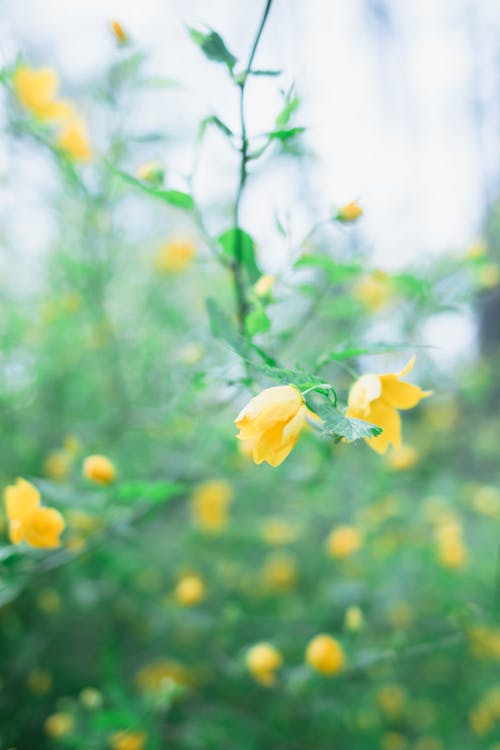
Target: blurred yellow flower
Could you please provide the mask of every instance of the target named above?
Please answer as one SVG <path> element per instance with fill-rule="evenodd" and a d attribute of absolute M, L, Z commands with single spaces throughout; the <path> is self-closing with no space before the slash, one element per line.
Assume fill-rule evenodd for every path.
<path fill-rule="evenodd" d="M 203 356 L 203 349 L 201 345 L 195 342 L 192 342 L 185 345 L 179 352 L 179 360 L 183 363 L 189 365 L 195 364 L 201 360 Z"/>
<path fill-rule="evenodd" d="M 61 546 L 60 535 L 64 529 L 65 523 L 61 514 L 53 508 L 41 507 L 39 491 L 30 483 L 23 479 L 18 478 L 15 485 L 10 485 L 5 489 L 4 496 L 7 516 L 9 523 L 9 533 L 10 541 L 15 544 L 25 541 L 32 546 L 40 548 L 51 548 Z"/>
<path fill-rule="evenodd" d="M 216 533 L 224 529 L 228 522 L 228 508 L 232 498 L 232 489 L 229 483 L 223 480 L 211 480 L 198 485 L 195 489 L 192 498 L 192 506 L 194 518 L 198 526 L 207 532 Z"/>
<path fill-rule="evenodd" d="M 69 103 L 55 99 L 59 86 L 59 80 L 56 72 L 50 68 L 33 69 L 25 65 L 20 65 L 16 70 L 13 77 L 14 90 L 20 103 L 33 114 L 41 120 L 57 119 L 69 115 L 72 110 Z"/>
<path fill-rule="evenodd" d="M 421 737 L 414 745 L 414 750 L 444 750 L 444 747 L 441 742 L 437 737 L 431 736 Z"/>
<path fill-rule="evenodd" d="M 281 652 L 269 643 L 262 642 L 256 644 L 249 649 L 246 656 L 246 664 L 248 669 L 256 681 L 265 686 L 270 686 L 276 683 L 276 672 L 281 666 L 283 662 L 283 658 Z"/>
<path fill-rule="evenodd" d="M 397 629 L 404 630 L 410 626 L 414 618 L 414 613 L 413 609 L 409 603 L 403 601 L 395 603 L 391 606 L 387 614 L 387 619 L 391 626 Z"/>
<path fill-rule="evenodd" d="M 399 732 L 388 732 L 383 735 L 381 743 L 381 750 L 405 750 L 409 747 L 407 738 Z"/>
<path fill-rule="evenodd" d="M 336 216 L 336 219 L 341 222 L 347 223 L 356 221 L 363 213 L 363 211 L 356 201 L 353 201 L 345 205 L 340 208 Z"/>
<path fill-rule="evenodd" d="M 240 431 L 237 436 L 240 440 L 253 442 L 253 460 L 257 465 L 265 461 L 274 467 L 279 466 L 286 458 L 295 446 L 301 431 L 306 425 L 308 411 L 300 391 L 292 385 L 284 385 L 268 388 L 250 400 L 237 417 L 235 421 Z"/>
<path fill-rule="evenodd" d="M 45 733 L 50 737 L 55 739 L 67 735 L 73 730 L 74 724 L 73 718 L 70 713 L 60 712 L 52 715 L 47 718 L 44 724 Z"/>
<path fill-rule="evenodd" d="M 361 547 L 362 541 L 360 533 L 355 527 L 346 525 L 334 528 L 329 535 L 327 539 L 327 550 L 329 555 L 334 558 L 344 558 L 353 554 Z"/>
<path fill-rule="evenodd" d="M 469 721 L 472 731 L 478 736 L 483 736 L 489 732 L 494 726 L 494 719 L 488 706 L 483 704 L 480 704 L 471 711 L 469 715 Z"/>
<path fill-rule="evenodd" d="M 193 575 L 185 576 L 178 582 L 174 593 L 176 601 L 183 606 L 194 606 L 201 602 L 205 597 L 205 584 L 199 576 Z"/>
<path fill-rule="evenodd" d="M 347 416 L 368 421 L 382 428 L 383 432 L 379 436 L 365 439 L 369 446 L 379 454 L 384 454 L 391 444 L 397 449 L 401 447 L 401 421 L 398 410 L 412 408 L 418 404 L 421 399 L 431 395 L 432 391 L 422 391 L 418 386 L 408 383 L 403 383 L 400 379 L 412 369 L 415 363 L 415 357 L 412 357 L 405 367 L 400 372 L 380 375 L 368 374 L 361 376 L 352 387 L 349 394 Z"/>
<path fill-rule="evenodd" d="M 57 140 L 57 144 L 60 149 L 65 152 L 68 157 L 74 161 L 83 162 L 87 162 L 92 160 L 94 155 L 92 148 L 86 123 L 81 117 L 73 116 L 65 121 L 62 127 Z"/>
<path fill-rule="evenodd" d="M 103 527 L 103 520 L 99 517 L 76 508 L 72 508 L 67 511 L 66 517 L 67 525 L 72 531 L 76 531 L 85 537 L 99 530 Z"/>
<path fill-rule="evenodd" d="M 116 469 L 114 465 L 107 457 L 97 454 L 88 456 L 84 461 L 83 466 L 84 476 L 91 481 L 101 484 L 108 484 L 114 481 L 116 474 Z"/>
<path fill-rule="evenodd" d="M 154 695 L 160 693 L 166 688 L 173 685 L 180 687 L 188 687 L 193 685 L 193 679 L 189 671 L 182 665 L 174 661 L 165 660 L 151 663 L 145 666 L 138 671 L 135 677 L 135 681 L 138 689 L 144 693 Z"/>
<path fill-rule="evenodd" d="M 86 688 L 82 689 L 79 695 L 79 699 L 83 706 L 89 710 L 95 710 L 101 707 L 103 700 L 102 695 L 99 690 L 91 687 Z"/>
<path fill-rule="evenodd" d="M 435 534 L 438 550 L 438 559 L 442 566 L 451 569 L 459 569 L 465 566 L 468 560 L 468 553 L 462 538 L 462 526 L 457 520 L 453 519 L 438 523 Z"/>
<path fill-rule="evenodd" d="M 469 260 L 474 260 L 482 258 L 486 255 L 487 245 L 485 239 L 482 237 L 478 237 L 468 248 L 465 254 L 465 258 Z"/>
<path fill-rule="evenodd" d="M 406 693 L 399 685 L 393 684 L 381 686 L 376 695 L 378 705 L 380 709 L 387 717 L 396 718 L 401 716 L 406 706 Z"/>
<path fill-rule="evenodd" d="M 140 731 L 132 731 L 124 730 L 116 733 L 112 735 L 109 742 L 112 750 L 143 750 L 147 737 L 147 733 Z"/>
<path fill-rule="evenodd" d="M 296 585 L 297 574 L 295 560 L 291 555 L 281 553 L 270 556 L 265 563 L 262 572 L 262 578 L 265 585 L 272 589 L 280 591 L 286 591 L 291 589 Z"/>
<path fill-rule="evenodd" d="M 275 546 L 286 545 L 296 540 L 297 534 L 296 530 L 286 519 L 278 518 L 270 518 L 264 522 L 262 532 L 263 539 L 267 544 Z"/>
<path fill-rule="evenodd" d="M 71 466 L 71 457 L 63 450 L 51 451 L 44 460 L 43 469 L 46 476 L 55 481 L 60 481 L 66 478 L 69 473 Z"/>
<path fill-rule="evenodd" d="M 346 611 L 344 621 L 344 626 L 347 631 L 351 632 L 356 633 L 362 630 L 364 626 L 364 616 L 362 611 L 360 607 L 356 605 L 350 605 Z"/>
<path fill-rule="evenodd" d="M 380 309 L 390 301 L 393 296 L 393 289 L 390 276 L 385 272 L 378 270 L 374 270 L 373 272 L 360 278 L 353 288 L 354 297 L 368 310 L 374 312 Z"/>
<path fill-rule="evenodd" d="M 477 488 L 472 497 L 472 506 L 477 512 L 492 518 L 500 518 L 500 490 L 493 486 L 484 485 Z"/>
<path fill-rule="evenodd" d="M 500 629 L 486 626 L 477 626 L 469 630 L 469 637 L 471 645 L 471 649 L 474 656 L 479 659 L 496 661 L 500 661 Z"/>
<path fill-rule="evenodd" d="M 119 44 L 126 44 L 128 41 L 128 36 L 124 30 L 123 26 L 116 20 L 111 21 L 111 29 L 115 37 Z"/>
<path fill-rule="evenodd" d="M 258 297 L 264 297 L 270 293 L 275 284 L 275 277 L 270 274 L 263 274 L 257 281 L 254 286 L 254 291 Z"/>
<path fill-rule="evenodd" d="M 172 239 L 163 245 L 156 256 L 155 261 L 155 266 L 158 271 L 164 273 L 174 273 L 183 271 L 192 261 L 196 254 L 196 249 L 194 244 L 191 240 L 185 239 Z"/>
<path fill-rule="evenodd" d="M 482 287 L 487 289 L 497 287 L 500 283 L 500 265 L 491 261 L 490 263 L 486 263 L 479 266 L 476 273 L 477 273 L 478 282 Z"/>
<path fill-rule="evenodd" d="M 402 445 L 401 447 L 390 452 L 387 456 L 387 463 L 392 470 L 399 471 L 404 471 L 413 468 L 418 463 L 420 456 L 416 448 L 410 445 Z"/>
<path fill-rule="evenodd" d="M 29 674 L 27 680 L 27 687 L 34 695 L 42 696 L 48 693 L 52 686 L 52 678 L 50 673 L 46 669 L 35 668 Z"/>
<path fill-rule="evenodd" d="M 312 639 L 307 646 L 305 657 L 307 664 L 313 669 L 325 675 L 333 675 L 341 671 L 345 664 L 345 656 L 342 648 L 340 644 L 337 640 L 326 634 L 319 634 Z"/>

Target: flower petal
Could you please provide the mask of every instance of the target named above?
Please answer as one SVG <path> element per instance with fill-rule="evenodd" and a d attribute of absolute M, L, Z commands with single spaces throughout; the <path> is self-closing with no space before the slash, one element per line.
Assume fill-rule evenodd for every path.
<path fill-rule="evenodd" d="M 400 448 L 401 444 L 401 419 L 399 413 L 392 406 L 379 399 L 372 404 L 368 418 L 370 422 L 382 428 L 383 432 L 379 436 L 365 439 L 368 445 L 379 454 L 384 454 L 391 444 L 396 448 Z"/>
<path fill-rule="evenodd" d="M 360 377 L 351 388 L 348 399 L 348 405 L 350 409 L 355 409 L 358 413 L 367 415 L 371 403 L 376 399 L 380 397 L 382 390 L 382 385 L 379 376 L 372 374 L 367 374 Z"/>
<path fill-rule="evenodd" d="M 7 516 L 9 520 L 16 520 L 22 523 L 28 520 L 32 513 L 38 509 L 40 504 L 40 494 L 36 487 L 26 480 L 19 478 L 14 485 L 7 486 L 4 492 L 5 503 Z"/>
<path fill-rule="evenodd" d="M 420 400 L 431 395 L 433 391 L 424 391 L 416 385 L 399 381 L 397 376 L 393 374 L 388 374 L 380 377 L 382 384 L 382 399 L 391 406 L 398 409 L 408 409 L 412 408 L 418 404 Z"/>

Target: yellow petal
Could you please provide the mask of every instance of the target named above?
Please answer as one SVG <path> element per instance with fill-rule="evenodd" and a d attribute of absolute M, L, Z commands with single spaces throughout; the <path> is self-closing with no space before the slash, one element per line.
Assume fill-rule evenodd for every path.
<path fill-rule="evenodd" d="M 25 539 L 31 546 L 41 548 L 52 548 L 60 546 L 60 541 L 59 537 L 65 527 L 65 523 L 61 514 L 56 510 L 52 508 L 39 508 L 33 514 L 26 525 L 25 530 Z"/>
<path fill-rule="evenodd" d="M 382 384 L 382 399 L 394 408 L 401 409 L 408 409 L 412 408 L 418 404 L 420 400 L 431 395 L 433 391 L 424 391 L 419 387 L 409 383 L 405 383 L 398 380 L 396 375 L 392 374 L 380 376 Z"/>
<path fill-rule="evenodd" d="M 413 355 L 403 369 L 399 372 L 393 374 L 397 376 L 396 377 L 400 378 L 404 376 L 410 372 L 413 368 L 415 364 L 416 360 L 416 355 Z"/>
<path fill-rule="evenodd" d="M 350 391 L 348 399 L 348 407 L 356 410 L 361 418 L 363 414 L 367 415 L 371 402 L 380 397 L 382 390 L 382 385 L 379 376 L 372 374 L 367 374 L 362 376 L 355 382 Z"/>
<path fill-rule="evenodd" d="M 244 434 L 239 436 L 242 440 L 254 437 L 256 432 L 264 432 L 277 423 L 287 423 L 295 416 L 304 403 L 301 393 L 295 387 L 287 385 L 268 388 L 250 400 L 237 417 L 235 421 L 237 425 Z"/>
<path fill-rule="evenodd" d="M 7 517 L 11 521 L 15 520 L 24 523 L 40 505 L 40 494 L 34 485 L 19 477 L 14 485 L 7 486 L 4 493 Z"/>
<path fill-rule="evenodd" d="M 401 420 L 398 411 L 379 399 L 371 405 L 368 421 L 382 428 L 383 432 L 379 436 L 365 439 L 368 445 L 379 454 L 384 454 L 391 444 L 396 448 L 400 448 L 401 444 Z"/>

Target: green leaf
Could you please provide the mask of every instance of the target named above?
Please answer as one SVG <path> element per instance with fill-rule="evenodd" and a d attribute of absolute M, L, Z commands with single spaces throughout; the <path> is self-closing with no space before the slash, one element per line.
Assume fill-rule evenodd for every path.
<path fill-rule="evenodd" d="M 282 70 L 250 70 L 247 72 L 251 75 L 256 76 L 265 76 L 276 77 L 282 74 Z"/>
<path fill-rule="evenodd" d="M 188 194 L 184 192 L 170 189 L 166 190 L 161 190 L 145 184 L 141 181 L 129 174 L 124 172 L 108 162 L 104 162 L 110 171 L 129 184 L 147 194 L 177 208 L 190 211 L 194 208 L 194 202 L 192 197 Z"/>
<path fill-rule="evenodd" d="M 322 418 L 323 422 L 322 430 L 325 435 L 339 439 L 343 438 L 350 442 L 360 439 L 374 437 L 382 433 L 381 428 L 363 420 L 347 417 L 329 402 L 324 401 L 320 403 L 311 400 L 311 409 Z"/>
<path fill-rule="evenodd" d="M 322 269 L 326 274 L 329 280 L 333 283 L 342 283 L 355 277 L 360 274 L 362 270 L 362 266 L 357 263 L 338 263 L 328 256 L 316 254 L 305 254 L 298 259 L 294 265 L 294 269 L 309 268 L 315 268 Z"/>
<path fill-rule="evenodd" d="M 282 92 L 284 99 L 284 106 L 276 118 L 275 122 L 277 126 L 281 127 L 287 125 L 292 115 L 298 108 L 300 104 L 300 101 L 294 90 L 294 85 L 286 92 Z"/>
<path fill-rule="evenodd" d="M 418 277 L 410 273 L 402 273 L 392 276 L 392 281 L 396 287 L 402 294 L 406 294 L 417 297 L 427 298 L 429 295 L 431 287 L 429 281 Z"/>
<path fill-rule="evenodd" d="M 329 362 L 336 361 L 341 361 L 367 355 L 381 354 L 394 351 L 398 351 L 409 348 L 407 343 L 397 344 L 375 343 L 360 347 L 349 346 L 345 348 L 332 351 L 319 356 L 316 363 L 315 370 L 319 369 Z"/>
<path fill-rule="evenodd" d="M 223 133 L 228 137 L 232 137 L 234 135 L 232 130 L 222 121 L 216 116 L 212 115 L 207 117 L 203 119 L 200 125 L 199 134 L 199 138 L 202 138 L 206 130 L 209 125 L 213 125 L 219 129 Z"/>
<path fill-rule="evenodd" d="M 271 322 L 259 300 L 254 301 L 254 307 L 250 313 L 246 316 L 246 330 L 249 335 L 252 336 L 258 333 L 262 333 L 270 330 L 271 326 Z"/>
<path fill-rule="evenodd" d="M 141 481 L 129 481 L 118 486 L 115 490 L 115 496 L 119 501 L 132 502 L 145 499 L 157 503 L 161 503 L 181 494 L 185 489 L 182 485 L 166 481 L 149 482 Z"/>
<path fill-rule="evenodd" d="M 232 72 L 233 68 L 237 61 L 236 57 L 230 53 L 220 35 L 216 32 L 212 30 L 208 33 L 204 33 L 195 29 L 189 28 L 188 30 L 192 40 L 198 45 L 209 60 L 227 65 L 228 69 Z"/>
<path fill-rule="evenodd" d="M 240 228 L 232 228 L 219 235 L 217 241 L 221 247 L 223 256 L 230 261 L 234 260 L 238 255 L 247 271 L 250 280 L 253 284 L 262 276 L 262 272 L 257 263 L 254 240 L 249 234 Z"/>
<path fill-rule="evenodd" d="M 293 127 L 293 128 L 277 130 L 267 133 L 267 137 L 272 140 L 280 140 L 281 142 L 285 142 L 294 137 L 306 131 L 304 127 Z"/>

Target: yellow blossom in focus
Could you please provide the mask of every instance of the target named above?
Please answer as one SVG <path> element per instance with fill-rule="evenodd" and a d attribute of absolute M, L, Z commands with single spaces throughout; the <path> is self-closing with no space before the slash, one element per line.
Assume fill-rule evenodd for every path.
<path fill-rule="evenodd" d="M 399 685 L 391 684 L 382 687 L 378 690 L 377 697 L 377 702 L 382 712 L 387 716 L 391 718 L 396 718 L 401 716 L 405 708 L 406 702 L 406 693 Z"/>
<path fill-rule="evenodd" d="M 67 735 L 73 730 L 74 722 L 73 717 L 69 713 L 60 712 L 52 715 L 47 718 L 44 724 L 45 733 L 50 737 L 55 739 Z"/>
<path fill-rule="evenodd" d="M 116 474 L 116 469 L 112 462 L 106 457 L 102 455 L 95 454 L 89 456 L 84 460 L 83 467 L 83 473 L 85 477 L 91 481 L 101 484 L 108 484 L 114 481 Z"/>
<path fill-rule="evenodd" d="M 236 418 L 235 422 L 240 431 L 237 436 L 239 440 L 251 441 L 253 445 L 253 460 L 257 465 L 265 461 L 274 467 L 279 466 L 286 458 L 295 446 L 301 431 L 306 425 L 308 411 L 300 391 L 292 385 L 281 385 L 266 389 L 249 401 Z"/>
<path fill-rule="evenodd" d="M 400 372 L 380 375 L 368 374 L 361 376 L 352 387 L 349 394 L 347 416 L 364 420 L 372 423 L 382 428 L 383 432 L 379 436 L 365 439 L 369 446 L 379 454 L 384 454 L 390 445 L 397 449 L 401 447 L 401 421 L 398 410 L 412 408 L 418 404 L 421 399 L 431 395 L 432 391 L 422 391 L 418 386 L 408 383 L 401 382 L 400 378 L 407 374 L 413 367 L 415 363 L 415 357 L 412 357 L 406 366 Z"/>
<path fill-rule="evenodd" d="M 255 645 L 248 650 L 246 657 L 246 664 L 248 669 L 256 681 L 265 686 L 272 686 L 276 681 L 276 672 L 281 666 L 283 662 L 283 658 L 281 652 L 269 643 L 262 642 Z"/>
<path fill-rule="evenodd" d="M 275 284 L 275 276 L 268 274 L 263 274 L 257 281 L 254 286 L 254 291 L 258 297 L 264 297 L 270 293 Z"/>
<path fill-rule="evenodd" d="M 327 550 L 329 555 L 334 558 L 345 558 L 355 553 L 361 547 L 362 541 L 360 533 L 355 527 L 346 525 L 334 528 L 327 539 Z"/>
<path fill-rule="evenodd" d="M 413 446 L 407 445 L 402 445 L 401 447 L 390 452 L 387 456 L 387 463 L 392 470 L 399 471 L 404 471 L 413 468 L 418 462 L 420 458 L 419 452 Z"/>
<path fill-rule="evenodd" d="M 32 670 L 29 674 L 27 680 L 27 687 L 34 695 L 42 696 L 48 693 L 52 686 L 52 678 L 50 673 L 46 670 L 38 668 Z"/>
<path fill-rule="evenodd" d="M 297 576 L 295 560 L 292 556 L 281 553 L 269 557 L 264 566 L 262 572 L 262 578 L 265 585 L 272 589 L 280 591 L 286 591 L 292 589 L 296 583 Z"/>
<path fill-rule="evenodd" d="M 61 597 L 57 590 L 50 588 L 44 588 L 37 593 L 36 600 L 38 608 L 46 614 L 53 614 L 59 610 L 61 606 Z"/>
<path fill-rule="evenodd" d="M 190 240 L 184 239 L 173 239 L 164 244 L 160 249 L 155 259 L 155 266 L 158 271 L 162 273 L 174 273 L 183 271 L 192 261 L 196 254 L 196 249 L 194 243 Z"/>
<path fill-rule="evenodd" d="M 307 664 L 313 669 L 325 675 L 334 675 L 343 669 L 345 662 L 345 656 L 342 648 L 340 644 L 337 640 L 326 634 L 321 634 L 314 637 L 307 646 L 305 657 Z"/>
<path fill-rule="evenodd" d="M 192 497 L 192 506 L 194 518 L 197 524 L 205 531 L 212 533 L 216 533 L 224 529 L 228 522 L 228 508 L 232 498 L 232 490 L 230 484 L 223 480 L 211 480 L 197 486 Z"/>
<path fill-rule="evenodd" d="M 346 223 L 353 222 L 357 220 L 363 213 L 363 211 L 356 201 L 353 201 L 345 205 L 340 208 L 336 216 L 336 220 Z"/>
<path fill-rule="evenodd" d="M 275 546 L 286 545 L 296 540 L 297 534 L 295 529 L 289 522 L 284 519 L 278 518 L 272 518 L 265 521 L 263 525 L 262 534 L 264 540 L 267 544 Z"/>
<path fill-rule="evenodd" d="M 79 695 L 79 699 L 83 706 L 89 710 L 95 710 L 101 707 L 103 701 L 102 694 L 97 689 L 90 687 L 82 689 Z"/>
<path fill-rule="evenodd" d="M 344 626 L 347 631 L 355 633 L 361 631 L 364 626 L 364 616 L 362 611 L 360 607 L 355 605 L 351 605 L 346 611 L 344 621 Z"/>
<path fill-rule="evenodd" d="M 355 285 L 353 291 L 354 296 L 358 301 L 362 303 L 367 310 L 374 312 L 380 309 L 389 302 L 393 295 L 393 288 L 391 282 L 391 277 L 386 273 L 380 270 L 376 270 L 371 273 L 362 277 Z"/>
<path fill-rule="evenodd" d="M 81 117 L 73 116 L 64 122 L 58 137 L 57 142 L 58 147 L 71 159 L 78 162 L 87 162 L 93 159 L 93 152 L 86 123 Z"/>
<path fill-rule="evenodd" d="M 111 29 L 118 43 L 123 45 L 128 42 L 128 36 L 124 30 L 123 26 L 116 20 L 111 21 Z"/>
<path fill-rule="evenodd" d="M 9 523 L 9 533 L 10 541 L 15 544 L 25 541 L 33 547 L 46 548 L 60 547 L 60 535 L 64 529 L 65 523 L 61 514 L 53 508 L 41 507 L 39 491 L 30 483 L 23 479 L 19 478 L 14 485 L 8 486 L 4 492 L 4 497 L 7 516 Z"/>
<path fill-rule="evenodd" d="M 147 737 L 147 733 L 140 731 L 130 731 L 126 730 L 113 734 L 110 739 L 110 747 L 114 750 L 143 750 Z"/>
<path fill-rule="evenodd" d="M 201 578 L 195 575 L 190 575 L 182 578 L 177 585 L 174 593 L 176 601 L 183 606 L 194 606 L 202 601 L 205 597 L 205 585 Z"/>
<path fill-rule="evenodd" d="M 145 666 L 137 672 L 135 679 L 136 685 L 141 692 L 154 696 L 160 693 L 166 688 L 172 685 L 179 687 L 190 687 L 193 683 L 192 676 L 184 666 L 174 661 L 164 661 L 154 662 Z"/>

